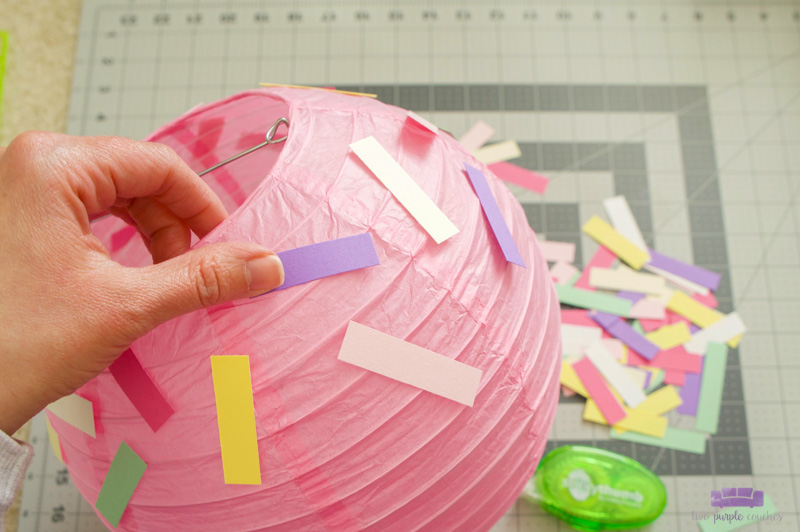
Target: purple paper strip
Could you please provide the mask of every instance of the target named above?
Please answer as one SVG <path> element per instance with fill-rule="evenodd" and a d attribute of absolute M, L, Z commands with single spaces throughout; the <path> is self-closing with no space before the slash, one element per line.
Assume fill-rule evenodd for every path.
<path fill-rule="evenodd" d="M 379 264 L 377 253 L 369 233 L 358 235 L 317 243 L 277 253 L 283 264 L 285 275 L 285 281 L 277 290 L 281 290 L 314 280 Z"/>
<path fill-rule="evenodd" d="M 688 264 L 668 256 L 659 253 L 651 249 L 650 252 L 650 260 L 648 264 L 674 274 L 711 290 L 716 291 L 720 282 L 721 275 L 696 265 Z"/>
<path fill-rule="evenodd" d="M 469 164 L 465 164 L 467 174 L 471 182 L 492 230 L 499 245 L 507 261 L 525 267 L 525 264 L 507 225 L 503 218 L 498 205 L 490 189 L 483 173 L 479 170 L 470 166 Z"/>
<path fill-rule="evenodd" d="M 653 373 L 648 371 L 645 376 L 644 389 L 647 390 L 650 386 L 651 381 L 652 379 Z"/>
<path fill-rule="evenodd" d="M 617 297 L 629 300 L 635 303 L 646 297 L 644 293 L 640 293 L 628 291 L 621 291 L 617 293 Z"/>
<path fill-rule="evenodd" d="M 610 334 L 624 343 L 638 354 L 647 359 L 651 360 L 659 353 L 660 349 L 657 345 L 651 342 L 632 328 L 627 322 L 617 316 L 601 312 L 594 311 L 589 313 L 591 318 Z"/>
<path fill-rule="evenodd" d="M 702 376 L 702 371 L 699 373 L 686 373 L 685 380 L 683 385 L 679 393 L 683 403 L 676 408 L 677 413 L 696 416 L 697 412 Z"/>

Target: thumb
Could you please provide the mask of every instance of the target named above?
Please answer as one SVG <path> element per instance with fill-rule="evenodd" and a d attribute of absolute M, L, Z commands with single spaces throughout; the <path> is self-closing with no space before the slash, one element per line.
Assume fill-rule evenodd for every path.
<path fill-rule="evenodd" d="M 210 245 L 184 253 L 166 261 L 151 266 L 131 270 L 139 279 L 134 284 L 140 288 L 135 299 L 140 300 L 143 313 L 142 320 L 147 323 L 149 329 L 185 313 L 242 298 L 257 296 L 279 287 L 284 281 L 284 271 L 280 259 L 271 251 L 257 245 L 245 243 L 222 243 Z"/>

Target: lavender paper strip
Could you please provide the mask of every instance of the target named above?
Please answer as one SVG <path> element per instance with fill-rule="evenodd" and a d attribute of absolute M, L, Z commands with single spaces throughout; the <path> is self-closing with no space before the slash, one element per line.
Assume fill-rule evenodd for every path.
<path fill-rule="evenodd" d="M 697 413 L 702 377 L 702 371 L 699 373 L 686 373 L 684 384 L 681 388 L 680 395 L 683 403 L 677 407 L 676 411 L 681 414 L 695 416 Z"/>
<path fill-rule="evenodd" d="M 678 276 L 715 291 L 717 290 L 721 276 L 719 274 L 698 266 L 686 263 L 659 253 L 651 249 L 649 250 L 651 258 L 648 264 L 674 274 Z"/>
<path fill-rule="evenodd" d="M 636 292 L 626 291 L 619 291 L 616 295 L 617 297 L 629 300 L 635 303 L 642 299 L 646 298 L 645 294 L 640 293 Z"/>
<path fill-rule="evenodd" d="M 617 316 L 601 312 L 589 312 L 590 317 L 602 327 L 610 334 L 624 343 L 629 347 L 646 359 L 651 360 L 661 351 L 659 347 L 637 332 L 625 321 Z"/>
<path fill-rule="evenodd" d="M 465 164 L 467 173 L 497 241 L 507 261 L 525 267 L 525 264 L 515 242 L 505 221 L 502 216 L 497 203 L 490 189 L 483 173 L 479 170 L 470 166 L 469 164 Z"/>
<path fill-rule="evenodd" d="M 283 264 L 285 275 L 285 282 L 275 290 L 280 290 L 325 277 L 380 264 L 371 236 L 367 233 L 357 235 L 313 244 L 277 253 Z"/>

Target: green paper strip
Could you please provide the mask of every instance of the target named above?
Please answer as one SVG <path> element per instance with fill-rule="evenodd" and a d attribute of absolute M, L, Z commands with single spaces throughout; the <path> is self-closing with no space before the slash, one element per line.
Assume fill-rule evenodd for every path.
<path fill-rule="evenodd" d="M 736 512 L 743 517 L 739 520 L 719 520 L 715 523 L 712 514 L 707 519 L 698 520 L 698 525 L 703 532 L 726 532 L 735 530 L 758 522 L 767 520 L 768 517 L 776 513 L 776 509 L 773 502 L 768 495 L 764 494 L 764 506 L 751 508 L 747 507 L 726 508 L 719 511 L 718 514 L 725 514 L 732 515 Z M 777 520 L 772 522 L 779 523 Z"/>
<path fill-rule="evenodd" d="M 719 418 L 726 370 L 727 346 L 723 344 L 710 342 L 708 345 L 704 361 L 695 428 L 699 431 L 715 434 L 718 430 Z"/>
<path fill-rule="evenodd" d="M 2 106 L 3 84 L 4 75 L 5 71 L 5 67 L 7 52 L 8 35 L 5 31 L 0 31 L 0 124 L 2 124 Z"/>
<path fill-rule="evenodd" d="M 643 336 L 646 334 L 639 320 L 635 320 L 632 325 L 632 328 L 637 332 Z"/>
<path fill-rule="evenodd" d="M 574 287 L 575 284 L 579 279 L 582 273 L 579 271 L 572 275 L 574 276 L 569 280 L 565 284 L 570 287 Z"/>
<path fill-rule="evenodd" d="M 621 433 L 612 428 L 610 431 L 611 438 L 626 441 L 694 453 L 699 454 L 705 454 L 707 435 L 703 433 L 669 427 L 668 426 L 663 438 L 659 438 L 629 431 Z"/>
<path fill-rule="evenodd" d="M 645 391 L 648 393 L 652 392 L 654 390 L 662 384 L 664 383 L 665 373 L 662 369 L 651 375 L 651 381 L 649 385 Z"/>
<path fill-rule="evenodd" d="M 624 317 L 628 315 L 632 306 L 632 301 L 600 293 L 563 285 L 555 285 L 559 300 L 561 303 L 584 308 L 592 309 Z"/>
<path fill-rule="evenodd" d="M 117 527 L 128 504 L 148 465 L 124 442 L 121 443 L 111 464 L 100 491 L 95 507 L 109 522 L 113 527 Z"/>

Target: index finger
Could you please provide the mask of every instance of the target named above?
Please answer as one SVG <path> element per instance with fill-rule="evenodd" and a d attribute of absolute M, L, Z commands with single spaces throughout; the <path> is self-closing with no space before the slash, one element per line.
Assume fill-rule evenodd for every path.
<path fill-rule="evenodd" d="M 118 137 L 89 137 L 77 139 L 72 137 L 70 152 L 65 154 L 70 160 L 71 185 L 86 208 L 89 216 L 103 211 L 120 200 L 143 197 L 155 198 L 189 226 L 193 232 L 202 238 L 227 217 L 227 213 L 220 199 L 206 183 L 170 148 L 162 144 L 136 141 Z"/>

